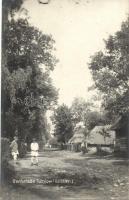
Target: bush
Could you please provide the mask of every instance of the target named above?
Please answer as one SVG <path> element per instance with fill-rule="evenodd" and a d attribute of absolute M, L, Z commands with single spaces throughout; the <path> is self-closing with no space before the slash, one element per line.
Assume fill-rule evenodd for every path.
<path fill-rule="evenodd" d="M 10 149 L 9 145 L 10 147 L 10 143 L 9 139 L 5 138 L 1 138 L 1 169 L 2 171 L 1 176 L 2 182 L 5 178 L 8 166 L 8 162 L 10 159 Z"/>
<path fill-rule="evenodd" d="M 1 138 L 1 163 L 2 163 L 7 160 L 8 161 L 10 157 L 10 143 L 9 139 L 5 138 Z"/>

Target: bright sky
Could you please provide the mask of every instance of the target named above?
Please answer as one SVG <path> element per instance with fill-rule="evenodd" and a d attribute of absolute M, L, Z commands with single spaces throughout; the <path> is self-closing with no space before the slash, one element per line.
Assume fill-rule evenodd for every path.
<path fill-rule="evenodd" d="M 87 100 L 91 96 L 87 91 L 87 89 L 92 83 L 90 72 L 89 72 L 87 63 L 89 62 L 89 57 L 99 50 L 103 49 L 104 45 L 103 39 L 108 38 L 109 34 L 113 34 L 115 32 L 120 29 L 121 22 L 125 20 L 127 16 L 129 5 L 129 0 L 50 0 L 49 4 L 39 4 L 37 0 L 25 0 L 24 6 L 28 11 L 29 19 L 30 23 L 37 27 L 45 33 L 51 34 L 56 42 L 56 56 L 59 60 L 59 62 L 55 68 L 54 72 L 52 74 L 53 82 L 56 87 L 60 89 L 59 94 L 59 103 L 64 103 L 70 105 L 74 97 L 78 96 L 83 97 Z"/>

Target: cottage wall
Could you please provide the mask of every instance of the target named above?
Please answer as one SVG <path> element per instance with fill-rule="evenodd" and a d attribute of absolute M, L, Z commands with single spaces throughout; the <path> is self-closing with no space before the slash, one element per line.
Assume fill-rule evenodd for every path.
<path fill-rule="evenodd" d="M 129 157 L 129 122 L 128 124 L 129 120 L 126 116 L 126 118 L 121 118 L 121 120 L 116 124 L 114 128 L 116 132 L 116 139 L 115 152 L 119 152 L 120 154 L 122 153 L 124 155 Z"/>

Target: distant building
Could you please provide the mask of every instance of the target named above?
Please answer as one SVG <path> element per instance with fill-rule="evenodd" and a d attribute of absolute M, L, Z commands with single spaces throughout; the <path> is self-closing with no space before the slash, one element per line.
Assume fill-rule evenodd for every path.
<path fill-rule="evenodd" d="M 68 149 L 72 151 L 77 151 L 75 152 L 81 151 L 81 144 L 84 140 L 85 139 L 84 134 L 84 128 L 81 126 L 77 126 L 75 130 L 75 132 L 73 136 L 68 142 Z"/>
<path fill-rule="evenodd" d="M 59 146 L 58 142 L 56 137 L 51 137 L 48 142 L 49 146 L 49 147 L 54 148 L 58 148 Z"/>

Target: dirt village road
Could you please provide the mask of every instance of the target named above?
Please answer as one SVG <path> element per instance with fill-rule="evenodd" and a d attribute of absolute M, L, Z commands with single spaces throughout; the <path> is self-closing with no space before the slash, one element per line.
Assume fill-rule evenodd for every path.
<path fill-rule="evenodd" d="M 4 185 L 1 190 L 1 196 L 0 200 L 25 200 L 23 199 L 32 200 L 36 199 L 39 200 L 92 200 L 90 199 L 99 200 L 129 200 L 129 163 L 127 160 L 112 158 L 114 157 L 102 157 L 94 156 L 89 154 L 83 155 L 80 153 L 71 152 L 67 151 L 45 151 L 40 153 L 39 158 L 39 166 L 30 166 L 30 153 L 23 159 L 19 159 L 19 163 L 14 165 L 12 160 L 10 161 L 10 165 L 15 172 L 15 174 L 11 180 L 12 183 Z"/>

